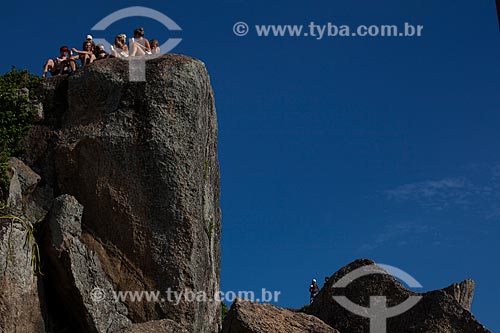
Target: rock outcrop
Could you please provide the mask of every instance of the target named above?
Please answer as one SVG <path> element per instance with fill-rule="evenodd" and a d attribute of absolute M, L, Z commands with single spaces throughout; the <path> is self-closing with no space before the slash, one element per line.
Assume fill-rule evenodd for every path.
<path fill-rule="evenodd" d="M 75 319 L 75 325 L 81 332 L 100 333 L 107 333 L 130 325 L 131 321 L 127 317 L 127 308 L 119 301 L 115 300 L 112 285 L 108 280 L 95 253 L 87 248 L 81 241 L 81 219 L 83 212 L 83 206 L 78 203 L 74 197 L 68 195 L 64 195 L 55 199 L 48 221 L 48 229 L 45 242 L 45 249 L 48 260 L 46 277 L 53 293 L 57 294 L 57 299 L 65 301 L 57 309 L 69 317 Z"/>
<path fill-rule="evenodd" d="M 7 205 L 21 210 L 24 208 L 23 206 L 29 203 L 30 196 L 40 181 L 41 177 L 30 168 L 17 158 L 10 158 L 8 170 L 10 180 L 9 195 L 7 201 Z"/>
<path fill-rule="evenodd" d="M 104 271 L 117 291 L 192 291 L 205 293 L 210 300 L 219 289 L 221 215 L 219 205 L 219 169 L 217 155 L 217 125 L 213 94 L 207 72 L 203 63 L 190 57 L 175 55 L 167 55 L 147 62 L 147 80 L 143 82 L 128 82 L 128 62 L 117 59 L 110 59 L 97 62 L 69 77 L 57 77 L 46 79 L 42 85 L 47 97 L 43 123 L 33 128 L 27 140 L 31 148 L 25 158 L 37 168 L 58 194 L 71 194 L 84 206 L 82 240 L 99 258 Z M 134 323 L 169 318 L 195 332 L 214 332 L 220 329 L 220 304 L 216 302 L 190 302 L 183 300 L 177 305 L 167 302 L 127 301 L 128 316 Z"/>
<path fill-rule="evenodd" d="M 29 245 L 29 237 L 26 233 L 26 228 L 22 223 L 15 221 L 0 220 L 0 332 L 44 332 L 44 321 L 42 315 L 42 305 L 39 298 L 40 291 L 40 280 L 36 275 L 32 266 L 31 258 L 34 250 Z"/>
<path fill-rule="evenodd" d="M 392 333 L 402 332 L 465 333 L 486 333 L 491 332 L 480 324 L 468 310 L 472 299 L 471 282 L 465 282 L 458 285 L 458 289 L 454 287 L 423 293 L 416 293 L 406 289 L 392 275 L 384 274 L 372 274 L 353 279 L 346 287 L 336 288 L 337 284 L 343 277 L 359 268 L 374 265 L 373 261 L 365 259 L 356 261 L 344 267 L 332 276 L 306 312 L 318 317 L 328 324 L 344 333 L 363 333 L 369 331 L 370 323 L 369 319 L 355 314 L 347 310 L 335 300 L 333 296 L 345 296 L 354 303 L 366 307 L 370 307 L 370 296 L 386 296 L 387 302 L 387 307 L 392 307 L 402 303 L 411 296 L 422 296 L 416 305 L 400 315 L 387 319 L 387 332 Z M 455 291 L 462 290 L 463 294 Z"/>
<path fill-rule="evenodd" d="M 10 180 L 10 184 L 8 196 L 6 199 L 8 208 L 20 212 L 32 223 L 38 223 L 43 219 L 50 208 L 53 197 L 52 190 L 45 184 L 41 184 L 41 176 L 32 170 L 32 169 L 19 159 L 13 157 L 9 159 L 9 166 L 7 170 Z"/>
<path fill-rule="evenodd" d="M 224 321 L 222 333 L 273 333 L 277 332 L 284 333 L 338 333 L 338 331 L 326 324 L 316 317 L 301 313 L 281 308 L 268 304 L 261 304 L 237 299 L 233 304 Z"/>
<path fill-rule="evenodd" d="M 219 332 L 221 328 L 220 302 L 213 300 L 220 289 L 220 243 L 221 225 L 219 171 L 217 152 L 217 121 L 210 79 L 203 63 L 191 57 L 171 54 L 147 61 L 146 82 L 129 82 L 128 62 L 118 59 L 106 59 L 92 64 L 70 76 L 56 76 L 42 81 L 43 109 L 37 109 L 35 120 L 39 122 L 31 128 L 25 140 L 27 151 L 20 160 L 12 159 L 9 205 L 33 224 L 39 222 L 40 239 L 44 239 L 42 255 L 47 264 L 43 287 L 30 265 L 22 271 L 9 271 L 19 266 L 0 267 L 7 273 L 0 281 L 4 287 L 0 293 L 0 309 L 6 309 L 0 320 L 1 332 L 24 331 L 43 332 L 44 321 L 40 313 L 44 312 L 45 326 L 49 332 L 59 329 L 77 332 L 109 332 L 125 327 L 139 331 L 145 327 L 170 327 L 177 332 L 181 331 L 207 333 Z M 195 302 L 183 297 L 177 305 L 162 296 L 157 300 L 125 298 L 122 305 L 106 299 L 98 304 L 92 302 L 92 292 L 98 287 L 109 295 L 112 291 L 135 292 L 192 292 L 205 295 L 205 301 Z M 31 258 L 22 245 L 23 232 L 19 226 L 2 223 L 0 231 L 1 254 L 15 253 L 17 263 L 26 263 L 20 258 Z M 31 324 L 16 324 L 20 312 L 33 320 Z M 46 214 L 54 203 L 51 215 Z M 143 326 L 137 324 L 151 321 Z"/>
<path fill-rule="evenodd" d="M 448 287 L 442 290 L 452 296 L 455 299 L 466 309 L 470 311 L 474 294 L 475 286 L 475 282 L 469 279 L 463 281 L 459 283 L 454 283 Z"/>
<path fill-rule="evenodd" d="M 12 157 L 9 162 L 10 189 L 8 195 L 9 209 L 3 210 L 5 218 L 0 219 L 0 332 L 44 332 L 44 325 L 42 304 L 39 297 L 42 292 L 40 280 L 35 271 L 39 262 L 31 262 L 37 254 L 36 242 L 33 229 L 36 221 L 23 214 L 23 207 L 30 206 L 30 198 L 36 186 L 40 180 L 40 176 L 19 160 Z M 17 218 L 7 218 L 10 214 Z"/>

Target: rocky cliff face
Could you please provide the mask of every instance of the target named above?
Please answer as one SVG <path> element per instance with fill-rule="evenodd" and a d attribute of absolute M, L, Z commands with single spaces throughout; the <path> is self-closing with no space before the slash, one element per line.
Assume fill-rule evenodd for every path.
<path fill-rule="evenodd" d="M 42 229 L 44 248 L 42 252 L 51 270 L 43 285 L 52 291 L 43 302 L 47 303 L 46 325 L 58 329 L 105 332 L 127 325 L 127 321 L 138 323 L 168 318 L 188 331 L 197 332 L 217 332 L 220 328 L 220 303 L 214 301 L 194 302 L 183 299 L 176 305 L 164 298 L 166 290 L 202 292 L 210 299 L 219 288 L 221 215 L 219 205 L 219 169 L 217 157 L 217 124 L 213 93 L 204 63 L 189 57 L 177 55 L 166 55 L 147 62 L 147 82 L 128 82 L 128 62 L 112 59 L 100 61 L 68 77 L 60 76 L 43 80 L 42 89 L 45 97 L 43 120 L 32 128 L 26 140 L 29 149 L 23 159 L 38 176 L 38 205 L 32 200 L 14 196 L 9 199 L 28 213 L 44 220 Z M 109 291 L 162 291 L 160 301 L 134 301 L 129 298 L 123 300 L 122 308 L 103 306 L 100 310 L 90 303 L 89 293 L 96 287 Z M 81 215 L 81 227 L 74 226 L 78 232 L 64 227 L 73 219 L 60 210 L 64 205 L 73 207 L 75 216 Z M 58 279 L 68 284 L 56 293 L 52 288 L 58 288 Z M 36 295 L 36 276 L 28 291 Z M 63 194 L 72 196 L 64 199 L 51 200 Z M 46 214 L 53 203 L 58 206 L 53 208 L 50 217 Z M 102 322 L 108 314 L 115 320 Z M 59 310 L 69 319 L 64 320 Z"/>

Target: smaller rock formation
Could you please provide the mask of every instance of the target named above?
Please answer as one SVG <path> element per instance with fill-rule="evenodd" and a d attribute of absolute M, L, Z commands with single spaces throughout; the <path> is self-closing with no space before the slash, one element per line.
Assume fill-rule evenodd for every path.
<path fill-rule="evenodd" d="M 15 207 L 22 210 L 23 204 L 27 203 L 29 197 L 40 181 L 41 177 L 32 170 L 17 158 L 9 158 L 9 166 L 7 170 L 10 177 L 9 195 L 7 201 L 7 205 L 10 207 Z"/>
<path fill-rule="evenodd" d="M 224 321 L 222 333 L 274 333 L 278 332 L 283 333 L 340 333 L 315 317 L 302 313 L 295 312 L 277 307 L 269 304 L 261 304 L 237 299 L 233 304 Z"/>
<path fill-rule="evenodd" d="M 420 301 L 413 307 L 399 315 L 387 319 L 387 333 L 409 332 L 456 333 L 492 333 L 482 325 L 481 325 L 469 311 L 472 298 L 474 283 L 470 280 L 455 284 L 445 289 L 421 293 L 416 293 L 406 289 L 391 274 L 373 274 L 367 275 L 351 280 L 345 288 L 337 288 L 336 283 L 355 269 L 376 264 L 372 261 L 367 259 L 360 259 L 344 267 L 332 276 L 306 312 L 317 317 L 344 333 L 364 333 L 370 331 L 370 320 L 348 311 L 335 300 L 333 296 L 344 296 L 354 303 L 366 308 L 370 307 L 370 296 L 385 296 L 388 308 L 401 304 L 411 296 L 421 296 Z M 379 267 L 379 271 L 386 272 Z"/>
<path fill-rule="evenodd" d="M 448 287 L 442 290 L 452 296 L 455 299 L 466 309 L 470 311 L 472 303 L 475 287 L 475 282 L 469 279 L 463 281 L 459 283 L 454 283 Z"/>
<path fill-rule="evenodd" d="M 15 211 L 21 214 L 33 224 L 40 222 L 46 215 L 52 203 L 53 197 L 51 188 L 45 184 L 41 184 L 41 177 L 22 161 L 11 156 L 7 170 L 10 180 L 10 184 L 8 196 L 6 199 L 7 205 L 11 211 Z"/>
<path fill-rule="evenodd" d="M 37 185 L 40 181 L 40 176 L 18 159 L 11 158 L 7 169 L 10 179 L 10 186 L 7 200 L 10 208 L 3 210 L 5 215 L 12 215 L 18 218 L 0 218 L 0 332 L 44 332 L 44 321 L 42 315 L 42 307 L 39 297 L 41 292 L 40 281 L 32 264 L 33 251 L 38 250 L 34 246 L 36 242 L 33 232 L 34 225 L 37 221 L 35 217 L 36 213 L 43 211 L 31 199 Z"/>
<path fill-rule="evenodd" d="M 44 321 L 42 317 L 42 311 L 38 295 L 39 289 L 38 278 L 35 273 L 31 261 L 32 249 L 29 245 L 28 247 L 26 229 L 21 222 L 2 219 L 0 222 L 0 332 L 44 332 Z"/>
<path fill-rule="evenodd" d="M 121 302 L 115 301 L 112 287 L 103 270 L 96 254 L 88 249 L 80 240 L 81 232 L 81 220 L 83 212 L 83 208 L 73 196 L 63 195 L 55 199 L 48 223 L 48 234 L 46 240 L 45 249 L 50 260 L 48 272 L 50 280 L 53 284 L 52 289 L 66 307 L 67 314 L 77 325 L 82 332 L 111 332 L 131 324 L 130 320 L 126 317 L 127 309 Z"/>

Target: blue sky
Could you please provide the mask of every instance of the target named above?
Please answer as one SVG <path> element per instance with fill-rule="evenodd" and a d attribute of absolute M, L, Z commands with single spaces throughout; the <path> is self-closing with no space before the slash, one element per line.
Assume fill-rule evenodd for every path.
<path fill-rule="evenodd" d="M 481 322 L 494 331 L 499 330 L 498 313 L 500 262 L 500 148 L 499 77 L 500 36 L 493 0 L 473 1 L 325 1 L 224 1 L 201 2 L 161 1 L 11 2 L 3 5 L 0 23 L 2 30 L 11 33 L 0 61 L 2 73 L 14 65 L 40 74 L 45 59 L 56 55 L 62 43 L 79 48 L 83 38 L 100 19 L 116 10 L 133 5 L 147 6 L 166 14 L 181 27 L 182 31 L 170 32 L 153 20 L 132 18 L 115 23 L 105 32 L 93 33 L 94 37 L 111 37 L 123 31 L 129 35 L 136 26 L 145 26 L 147 37 L 163 40 L 178 36 L 184 40 L 172 51 L 197 57 L 207 63 L 215 93 L 219 120 L 219 155 L 221 170 L 223 225 L 222 290 L 280 290 L 282 294 L 278 304 L 287 307 L 299 307 L 308 302 L 307 284 L 313 276 L 321 280 L 356 258 L 365 257 L 403 269 L 414 277 L 428 290 L 445 287 L 453 282 L 472 277 L 478 285 L 472 311 Z M 424 25 L 423 36 L 419 38 L 260 38 L 252 31 L 244 37 L 234 36 L 232 28 L 237 21 L 244 21 L 251 27 L 257 24 L 325 24 L 329 22 L 340 25 L 403 24 L 407 22 Z"/>

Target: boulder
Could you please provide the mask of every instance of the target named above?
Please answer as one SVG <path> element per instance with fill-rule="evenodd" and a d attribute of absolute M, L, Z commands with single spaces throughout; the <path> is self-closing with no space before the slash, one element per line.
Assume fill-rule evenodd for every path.
<path fill-rule="evenodd" d="M 9 195 L 7 201 L 8 206 L 15 209 L 22 210 L 23 206 L 29 199 L 29 197 L 33 192 L 40 181 L 41 177 L 19 159 L 12 157 L 9 160 L 8 172 L 10 180 Z"/>
<path fill-rule="evenodd" d="M 46 184 L 40 186 L 41 177 L 21 160 L 12 156 L 9 160 L 9 165 L 7 170 L 10 180 L 9 192 L 7 200 L 7 205 L 11 210 L 19 212 L 32 223 L 35 224 L 44 219 L 50 207 L 53 198 L 52 189 Z"/>
<path fill-rule="evenodd" d="M 221 215 L 219 205 L 219 169 L 217 155 L 217 123 L 213 93 L 205 66 L 201 61 L 185 56 L 170 54 L 147 62 L 146 82 L 129 82 L 128 62 L 118 59 L 108 59 L 96 62 L 68 77 L 62 76 L 44 79 L 42 87 L 47 98 L 43 121 L 33 127 L 26 139 L 35 147 L 26 154 L 26 158 L 41 171 L 46 182 L 58 192 L 72 195 L 84 206 L 82 239 L 86 246 L 97 254 L 105 273 L 118 291 L 191 291 L 204 293 L 211 300 L 219 289 Z M 140 322 L 169 318 L 194 332 L 218 332 L 220 328 L 220 307 L 218 301 L 190 302 L 184 299 L 177 305 L 167 302 L 126 301 L 130 320 Z"/>
<path fill-rule="evenodd" d="M 317 318 L 303 313 L 295 312 L 268 304 L 260 304 L 245 300 L 241 300 L 237 299 L 233 304 L 224 321 L 222 333 L 273 333 L 277 332 L 284 333 L 338 333 L 338 331 Z"/>
<path fill-rule="evenodd" d="M 115 300 L 112 285 L 108 280 L 101 266 L 99 259 L 96 254 L 80 241 L 81 232 L 81 218 L 83 211 L 83 206 L 73 197 L 66 194 L 55 199 L 48 221 L 48 229 L 46 237 L 45 252 L 49 260 L 47 267 L 48 289 L 57 295 L 51 297 L 60 300 L 58 305 L 51 304 L 49 308 L 53 313 L 58 313 L 59 318 L 65 315 L 73 324 L 73 331 L 105 333 L 130 325 L 130 320 L 126 317 L 128 309 L 120 302 Z"/>
<path fill-rule="evenodd" d="M 464 296 L 460 293 L 452 291 L 448 288 L 424 293 L 415 293 L 403 287 L 400 282 L 369 259 L 360 259 L 342 268 L 330 278 L 306 312 L 317 317 L 344 333 L 362 333 L 370 331 L 370 319 L 356 314 L 341 306 L 334 297 L 343 296 L 352 302 L 365 308 L 377 306 L 371 303 L 370 296 L 385 296 L 387 308 L 401 304 L 410 297 L 419 297 L 418 302 L 408 310 L 386 320 L 387 332 L 392 333 L 402 332 L 465 333 L 487 333 L 491 332 L 477 321 L 467 308 L 472 298 L 470 287 L 474 283 L 467 282 L 463 284 Z M 366 269 L 373 266 L 377 272 L 357 278 L 344 277 L 358 269 Z M 348 281 L 347 285 L 342 284 L 342 281 Z"/>

